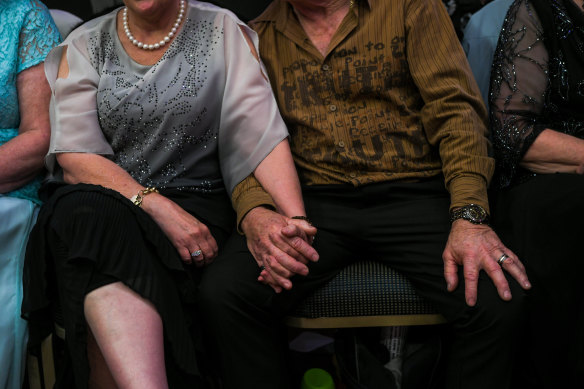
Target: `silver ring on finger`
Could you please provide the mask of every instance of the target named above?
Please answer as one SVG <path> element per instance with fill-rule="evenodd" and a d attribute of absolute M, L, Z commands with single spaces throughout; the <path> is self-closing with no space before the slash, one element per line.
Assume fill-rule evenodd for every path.
<path fill-rule="evenodd" d="M 200 249 L 195 251 L 190 254 L 192 258 L 199 257 L 202 253 L 202 249 L 201 251 Z"/>
<path fill-rule="evenodd" d="M 510 257 L 507 254 L 503 253 L 497 261 L 497 263 L 501 266 L 503 266 L 503 263 Z"/>

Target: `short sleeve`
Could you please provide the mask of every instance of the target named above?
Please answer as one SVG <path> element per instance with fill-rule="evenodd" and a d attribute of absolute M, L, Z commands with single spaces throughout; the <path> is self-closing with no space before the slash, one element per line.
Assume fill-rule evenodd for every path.
<path fill-rule="evenodd" d="M 252 52 L 243 31 L 251 38 L 257 52 L 259 53 L 257 34 L 243 23 L 238 23 L 225 14 L 224 25 L 226 80 L 221 111 L 219 139 L 219 153 L 222 173 L 227 188 L 230 194 L 236 185 L 249 175 L 272 150 L 278 144 L 288 136 L 288 131 L 280 115 L 276 101 L 262 65 Z"/>
<path fill-rule="evenodd" d="M 45 62 L 45 72 L 51 88 L 52 94 L 50 107 L 51 125 L 51 139 L 48 154 L 45 161 L 49 171 L 54 172 L 56 154 L 68 152 L 91 153 L 103 155 L 113 155 L 113 150 L 105 138 L 98 121 L 97 102 L 97 90 L 99 82 L 99 75 L 88 59 L 84 54 L 85 50 L 82 42 L 67 40 L 64 46 L 60 46 L 51 52 Z M 69 67 L 68 78 L 57 78 L 62 53 L 66 46 L 67 52 L 66 57 Z"/>
<path fill-rule="evenodd" d="M 60 43 L 61 39 L 58 29 L 50 15 L 49 10 L 41 3 L 37 1 L 32 1 L 33 7 L 27 12 L 19 37 L 19 47 L 17 71 L 19 73 L 28 68 L 36 65 L 42 62 L 50 51 L 53 48 Z"/>
<path fill-rule="evenodd" d="M 517 1 L 512 6 L 507 17 L 496 52 L 492 70 L 490 104 L 491 123 L 500 184 L 503 188 L 509 185 L 520 169 L 520 162 L 537 137 L 546 127 L 541 114 L 544 108 L 546 92 L 549 84 L 548 53 L 543 41 L 543 28 L 535 11 L 527 1 Z"/>

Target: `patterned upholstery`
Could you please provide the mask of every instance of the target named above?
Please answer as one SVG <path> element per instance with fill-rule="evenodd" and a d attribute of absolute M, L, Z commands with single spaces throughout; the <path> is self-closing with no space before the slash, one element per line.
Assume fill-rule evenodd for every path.
<path fill-rule="evenodd" d="M 371 317 L 402 317 L 401 321 L 375 322 L 372 326 L 381 324 L 394 325 L 435 324 L 445 321 L 430 304 L 420 298 L 415 292 L 410 283 L 404 276 L 387 266 L 376 262 L 368 261 L 362 261 L 351 265 L 342 271 L 334 278 L 303 301 L 289 317 L 287 321 L 290 325 L 302 327 L 313 327 L 290 322 L 296 318 L 301 318 L 305 322 L 311 319 L 326 318 Z M 362 321 L 353 326 L 367 325 Z M 335 326 L 344 323 L 337 320 Z M 403 317 L 409 318 L 404 322 Z"/>

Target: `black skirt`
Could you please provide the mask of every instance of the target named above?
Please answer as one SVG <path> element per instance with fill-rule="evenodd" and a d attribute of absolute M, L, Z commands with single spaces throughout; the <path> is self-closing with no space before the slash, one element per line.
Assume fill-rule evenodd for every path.
<path fill-rule="evenodd" d="M 58 186 L 42 208 L 36 225 L 30 235 L 25 262 L 23 316 L 30 321 L 30 345 L 38 344 L 52 331 L 55 311 L 62 312 L 68 350 L 77 388 L 87 388 L 89 375 L 87 355 L 87 329 L 83 311 L 83 302 L 86 294 L 102 285 L 120 281 L 153 304 L 162 318 L 164 328 L 165 354 L 169 383 L 172 388 L 197 387 L 195 382 L 201 382 L 201 374 L 196 355 L 202 351 L 197 326 L 195 300 L 198 272 L 194 266 L 183 263 L 174 247 L 153 219 L 141 209 L 115 191 L 94 185 L 79 184 Z M 215 193 L 188 193 L 176 190 L 160 191 L 197 218 L 209 228 L 220 249 L 233 229 L 235 218 L 229 199 L 225 192 Z"/>

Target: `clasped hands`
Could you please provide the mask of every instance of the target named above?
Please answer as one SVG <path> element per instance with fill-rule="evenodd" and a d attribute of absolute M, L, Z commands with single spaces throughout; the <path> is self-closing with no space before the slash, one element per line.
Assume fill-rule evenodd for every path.
<path fill-rule="evenodd" d="M 309 270 L 306 264 L 319 260 L 318 254 L 311 244 L 317 230 L 305 220 L 291 219 L 263 207 L 258 207 L 251 210 L 242 221 L 241 226 L 247 238 L 247 246 L 261 269 L 258 280 L 268 285 L 278 293 L 284 289 L 288 290 L 292 288 L 292 281 L 290 280 L 293 275 L 307 275 Z"/>

